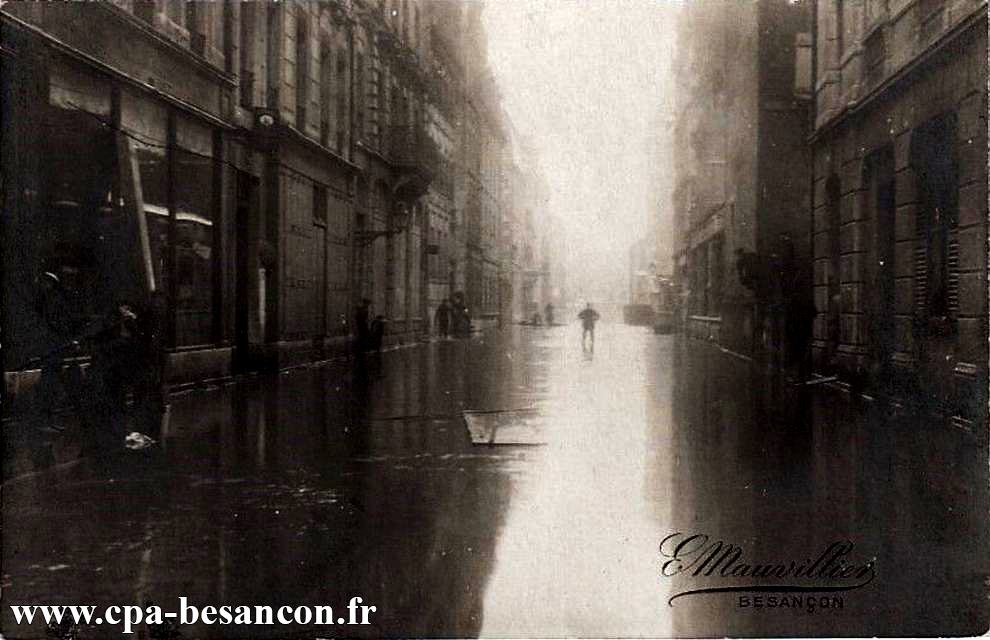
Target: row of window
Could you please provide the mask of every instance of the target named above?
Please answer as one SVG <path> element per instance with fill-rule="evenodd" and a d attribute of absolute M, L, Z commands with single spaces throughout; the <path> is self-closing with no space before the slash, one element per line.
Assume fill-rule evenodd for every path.
<path fill-rule="evenodd" d="M 223 53 L 226 71 L 238 73 L 240 81 L 239 97 L 242 106 L 250 108 L 262 101 L 272 108 L 279 102 L 277 68 L 267 62 L 266 95 L 260 96 L 256 72 L 260 67 L 257 57 L 259 43 L 265 43 L 266 62 L 281 59 L 277 45 L 285 16 L 295 15 L 295 28 L 291 35 L 295 45 L 294 85 L 295 89 L 295 128 L 307 134 L 310 122 L 315 122 L 321 144 L 342 151 L 347 143 L 350 57 L 346 46 L 334 44 L 335 38 L 326 33 L 318 38 L 318 58 L 313 58 L 313 21 L 307 5 L 295 5 L 293 15 L 282 4 L 246 2 L 240 4 L 237 69 L 231 59 L 233 14 L 231 3 L 167 0 L 160 2 L 137 0 L 133 6 L 134 15 L 152 24 L 163 19 L 183 32 L 188 28 L 190 48 L 202 56 L 208 45 Z M 395 122 L 404 122 L 408 116 L 418 122 L 417 105 L 409 104 L 400 87 L 388 87 L 373 34 L 368 31 L 366 49 L 355 53 L 354 76 L 356 105 L 354 136 L 381 150 L 385 142 L 385 124 L 391 114 Z M 420 41 L 420 8 L 403 2 L 382 2 L 381 9 L 411 46 L 416 47 Z M 259 38 L 262 20 L 264 24 L 264 39 Z"/>
<path fill-rule="evenodd" d="M 913 288 L 913 314 L 916 328 L 924 333 L 949 331 L 958 307 L 958 247 L 955 228 L 958 220 L 958 173 L 956 149 L 956 115 L 951 113 L 929 120 L 914 131 L 911 146 L 911 166 L 917 179 L 919 202 L 914 241 Z M 874 320 L 872 342 L 880 346 L 892 346 L 895 338 L 892 320 L 898 271 L 895 228 L 897 198 L 892 148 L 886 147 L 866 156 L 864 173 L 863 209 L 872 217 L 868 248 L 871 258 L 866 263 L 869 273 L 861 274 L 874 292 L 867 312 Z M 843 312 L 841 290 L 842 244 L 841 185 L 838 177 L 833 174 L 826 182 L 827 246 L 828 255 L 827 286 L 828 303 L 827 318 L 829 342 L 838 345 L 840 317 Z"/>
<path fill-rule="evenodd" d="M 846 52 L 858 43 L 863 33 L 867 34 L 864 44 L 868 67 L 877 65 L 877 59 L 882 59 L 885 47 L 882 25 L 889 17 L 888 0 L 865 0 L 865 11 L 862 10 L 863 0 L 835 0 L 834 8 L 835 14 L 836 63 L 840 64 Z M 917 20 L 919 37 L 924 41 L 937 32 L 942 26 L 942 18 L 944 14 L 945 0 L 918 0 L 915 10 Z"/>

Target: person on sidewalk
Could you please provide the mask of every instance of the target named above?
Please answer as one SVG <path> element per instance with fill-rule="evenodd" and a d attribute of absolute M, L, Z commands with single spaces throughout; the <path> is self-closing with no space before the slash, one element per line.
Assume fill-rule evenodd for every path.
<path fill-rule="evenodd" d="M 381 351 L 384 336 L 386 329 L 386 318 L 382 315 L 377 315 L 369 327 L 369 336 L 370 340 L 369 349 L 376 351 Z"/>
<path fill-rule="evenodd" d="M 582 346 L 583 350 L 594 351 L 595 336 L 594 332 L 596 323 L 601 316 L 592 307 L 590 301 L 584 310 L 579 313 L 578 316 L 582 323 Z M 590 348 L 587 341 L 590 335 Z"/>
<path fill-rule="evenodd" d="M 451 313 L 451 308 L 448 303 L 448 299 L 444 298 L 435 313 L 435 322 L 437 327 L 438 335 L 442 338 L 446 339 L 449 335 L 450 331 Z"/>
<path fill-rule="evenodd" d="M 355 349 L 359 354 L 369 349 L 371 340 L 370 333 L 370 306 L 371 302 L 368 298 L 363 298 L 356 309 L 354 319 L 355 345 Z"/>
<path fill-rule="evenodd" d="M 544 316 L 546 325 L 551 326 L 554 324 L 554 307 L 552 303 L 547 303 L 546 307 L 545 305 Z"/>

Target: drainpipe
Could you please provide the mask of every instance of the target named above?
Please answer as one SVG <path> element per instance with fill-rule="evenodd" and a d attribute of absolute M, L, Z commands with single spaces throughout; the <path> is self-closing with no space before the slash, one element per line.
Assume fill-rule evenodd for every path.
<path fill-rule="evenodd" d="M 355 62 L 355 21 L 349 15 L 345 19 L 347 31 L 349 63 L 348 102 L 349 106 L 348 117 L 351 126 L 348 132 L 347 159 L 353 165 L 355 164 L 354 143 L 356 117 L 355 110 Z M 352 234 L 350 238 L 351 254 L 349 269 L 351 292 L 351 309 L 355 309 L 359 300 L 360 293 L 358 264 L 361 250 L 355 241 L 354 232 L 356 228 L 356 216 L 358 200 L 357 186 L 358 176 L 355 170 L 349 179 L 352 193 L 354 194 L 352 204 Z"/>

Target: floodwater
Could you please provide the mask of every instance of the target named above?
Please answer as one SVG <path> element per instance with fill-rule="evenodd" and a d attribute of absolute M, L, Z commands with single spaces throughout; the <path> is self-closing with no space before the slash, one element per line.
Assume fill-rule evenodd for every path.
<path fill-rule="evenodd" d="M 367 361 L 308 368 L 176 396 L 162 444 L 122 460 L 109 471 L 77 456 L 71 429 L 52 443 L 56 466 L 35 470 L 21 452 L 8 445 L 6 462 L 13 470 L 3 489 L 3 636 L 45 637 L 44 627 L 15 625 L 8 604 L 156 605 L 177 611 L 180 595 L 195 605 L 331 605 L 340 616 L 353 595 L 376 607 L 368 626 L 189 626 L 179 629 L 186 638 L 357 636 L 498 636 L 841 635 L 977 633 L 987 625 L 986 448 L 971 434 L 891 409 L 854 402 L 837 393 L 793 388 L 710 346 L 623 325 L 601 324 L 594 353 L 582 350 L 579 326 L 512 329 L 468 341 L 435 342 L 367 357 Z M 662 576 L 661 540 L 675 532 L 706 535 L 741 547 L 752 562 L 798 562 L 840 540 L 855 543 L 847 559 L 872 563 L 876 578 L 863 588 L 828 594 L 830 607 L 739 607 L 739 592 L 671 596 L 688 589 L 746 584 L 714 576 Z M 512 412 L 525 409 L 538 416 L 539 443 L 472 445 L 462 411 Z M 110 628 L 84 627 L 80 637 L 112 637 Z"/>

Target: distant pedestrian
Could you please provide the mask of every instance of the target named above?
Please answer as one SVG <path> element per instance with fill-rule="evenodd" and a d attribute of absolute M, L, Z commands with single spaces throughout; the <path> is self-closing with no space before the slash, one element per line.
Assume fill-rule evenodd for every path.
<path fill-rule="evenodd" d="M 435 320 L 439 337 L 447 338 L 450 332 L 451 314 L 451 308 L 446 297 L 438 307 L 435 314 Z"/>
<path fill-rule="evenodd" d="M 470 335 L 471 331 L 471 320 L 469 310 L 464 303 L 464 298 L 462 293 L 456 293 L 453 298 L 453 304 L 451 312 L 451 318 L 453 334 L 457 337 L 466 337 Z"/>
<path fill-rule="evenodd" d="M 472 331 L 470 310 L 465 306 L 461 306 L 458 311 L 457 318 L 458 318 L 457 325 L 457 335 L 461 337 L 469 337 Z"/>
<path fill-rule="evenodd" d="M 590 301 L 584 310 L 579 313 L 578 316 L 582 323 L 582 349 L 589 349 L 587 342 L 588 337 L 590 336 L 590 351 L 594 350 L 595 335 L 594 332 L 596 323 L 601 316 L 592 307 Z"/>
<path fill-rule="evenodd" d="M 545 321 L 548 326 L 554 324 L 554 307 L 552 303 L 548 303 L 545 307 L 544 314 Z"/>

